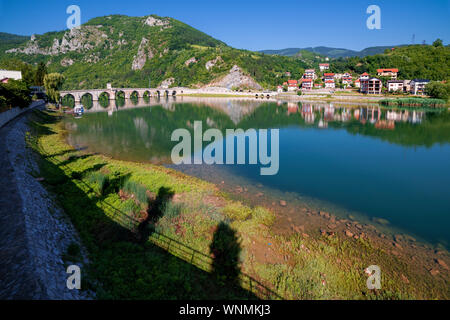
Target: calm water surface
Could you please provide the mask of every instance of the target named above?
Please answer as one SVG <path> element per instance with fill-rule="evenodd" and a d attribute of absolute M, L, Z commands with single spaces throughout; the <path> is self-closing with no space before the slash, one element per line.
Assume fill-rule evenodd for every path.
<path fill-rule="evenodd" d="M 193 132 L 193 121 L 202 121 L 204 130 L 208 128 L 219 128 L 223 133 L 227 129 L 240 128 L 245 129 L 280 128 L 280 172 L 274 176 L 260 176 L 260 166 L 240 165 L 214 166 L 183 166 L 175 168 L 214 182 L 220 179 L 227 179 L 236 183 L 261 184 L 274 194 L 288 193 L 313 201 L 338 207 L 344 212 L 355 212 L 368 218 L 377 217 L 386 219 L 395 227 L 429 241 L 446 245 L 450 244 L 450 112 L 392 111 L 374 106 L 337 107 L 332 104 L 290 103 L 255 100 L 179 97 L 175 99 L 131 102 L 127 100 L 125 106 L 104 108 L 96 105 L 80 119 L 66 118 L 66 126 L 69 131 L 69 143 L 79 147 L 86 147 L 89 151 L 103 153 L 119 159 L 160 163 L 171 166 L 170 153 L 175 143 L 170 141 L 171 133 L 178 128 L 185 128 Z"/>

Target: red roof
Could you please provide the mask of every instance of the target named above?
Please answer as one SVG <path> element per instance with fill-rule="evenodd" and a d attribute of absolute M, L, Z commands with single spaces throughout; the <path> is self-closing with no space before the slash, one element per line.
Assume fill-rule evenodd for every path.
<path fill-rule="evenodd" d="M 377 69 L 378 74 L 379 73 L 386 72 L 390 72 L 397 73 L 399 70 L 395 68 L 390 68 L 392 69 Z"/>
<path fill-rule="evenodd" d="M 366 76 L 370 75 L 366 72 L 365 71 L 362 75 L 361 73 L 361 76 Z"/>
<path fill-rule="evenodd" d="M 334 80 L 327 79 L 326 81 L 325 79 L 325 83 L 334 83 Z"/>
<path fill-rule="evenodd" d="M 319 64 L 319 66 L 329 66 L 329 64 L 327 63 L 323 63 Z"/>
<path fill-rule="evenodd" d="M 334 76 L 334 73 L 324 73 L 324 76 Z"/>
<path fill-rule="evenodd" d="M 296 84 L 299 82 L 296 80 L 288 80 L 288 83 L 291 84 Z"/>
<path fill-rule="evenodd" d="M 302 82 L 311 82 L 314 80 L 310 79 L 303 79 Z"/>

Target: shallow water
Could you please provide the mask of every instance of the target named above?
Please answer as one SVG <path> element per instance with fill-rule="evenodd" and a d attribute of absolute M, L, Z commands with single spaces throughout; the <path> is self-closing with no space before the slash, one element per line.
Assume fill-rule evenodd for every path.
<path fill-rule="evenodd" d="M 66 118 L 66 126 L 69 131 L 68 142 L 79 147 L 86 147 L 88 151 L 103 153 L 119 159 L 160 163 L 216 183 L 225 180 L 230 183 L 245 185 L 262 185 L 271 195 L 298 198 L 320 207 L 325 205 L 343 213 L 354 212 L 369 219 L 375 217 L 388 220 L 392 226 L 429 241 L 446 245 L 450 242 L 450 193 L 448 185 L 450 178 L 450 111 L 434 112 L 400 110 L 392 111 L 374 106 L 356 106 L 348 107 L 329 104 L 291 103 L 250 99 L 202 98 L 179 97 L 160 101 L 139 101 L 136 106 L 128 101 L 123 108 L 112 107 L 107 109 L 96 106 L 80 119 Z M 194 121 L 202 121 L 203 129 L 214 128 L 221 130 L 237 128 L 247 129 L 280 128 L 280 164 L 278 174 L 273 176 L 260 176 L 260 165 L 191 165 L 171 166 L 171 151 L 176 142 L 171 141 L 171 135 L 174 129 L 185 128 L 193 134 Z"/>

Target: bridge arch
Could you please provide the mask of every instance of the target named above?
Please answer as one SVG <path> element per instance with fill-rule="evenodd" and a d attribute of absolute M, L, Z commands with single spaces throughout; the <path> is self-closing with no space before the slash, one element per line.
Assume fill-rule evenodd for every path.
<path fill-rule="evenodd" d="M 115 99 L 117 108 L 118 107 L 123 107 L 125 105 L 125 101 L 126 97 L 125 91 L 121 90 L 117 90 L 115 93 Z"/>
<path fill-rule="evenodd" d="M 61 94 L 60 97 L 62 106 L 71 107 L 69 108 L 74 108 L 75 104 L 75 96 L 70 93 L 63 93 L 65 94 Z"/>
<path fill-rule="evenodd" d="M 84 92 L 86 93 L 82 93 L 80 99 L 81 104 L 87 109 L 88 109 L 92 108 L 94 99 L 93 94 L 89 92 Z"/>
<path fill-rule="evenodd" d="M 98 96 L 98 101 L 101 107 L 106 108 L 110 105 L 110 96 L 109 92 L 103 91 L 105 92 L 101 92 Z"/>

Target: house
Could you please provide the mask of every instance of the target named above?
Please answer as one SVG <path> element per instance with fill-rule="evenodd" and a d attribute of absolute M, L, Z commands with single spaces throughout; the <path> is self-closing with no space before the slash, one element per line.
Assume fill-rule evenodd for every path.
<path fill-rule="evenodd" d="M 6 70 L 0 69 L 0 79 L 2 83 L 7 83 L 9 79 L 18 80 L 22 80 L 22 75 L 21 71 L 10 70 Z"/>
<path fill-rule="evenodd" d="M 325 70 L 329 70 L 329 66 L 331 66 L 327 63 L 322 63 L 320 64 L 319 65 L 320 71 L 323 72 Z"/>
<path fill-rule="evenodd" d="M 283 86 L 280 86 L 280 84 L 277 88 L 277 92 L 280 93 L 284 92 L 283 91 Z"/>
<path fill-rule="evenodd" d="M 411 84 L 410 86 L 411 80 L 403 80 L 403 92 L 405 93 L 409 93 L 411 89 Z"/>
<path fill-rule="evenodd" d="M 291 77 L 291 72 L 285 72 L 285 76 L 287 77 Z"/>
<path fill-rule="evenodd" d="M 357 79 L 354 84 L 355 84 L 356 89 L 357 88 L 360 88 L 361 86 L 361 80 L 359 79 Z"/>
<path fill-rule="evenodd" d="M 298 81 L 296 80 L 288 80 L 287 85 L 288 83 L 288 91 L 296 91 L 298 88 Z"/>
<path fill-rule="evenodd" d="M 378 76 L 389 77 L 394 80 L 397 79 L 397 75 L 399 70 L 395 68 L 390 68 L 392 69 L 377 69 L 377 72 Z"/>
<path fill-rule="evenodd" d="M 427 86 L 430 81 L 431 80 L 421 79 L 413 79 L 410 83 L 410 93 L 415 95 L 419 95 L 417 94 L 423 95 L 425 92 L 426 84 Z"/>
<path fill-rule="evenodd" d="M 334 81 L 335 74 L 333 73 L 324 73 L 324 80 L 332 80 Z"/>
<path fill-rule="evenodd" d="M 369 78 L 371 79 L 361 81 L 361 91 L 362 93 L 371 94 L 381 94 L 382 86 L 382 82 L 380 79 L 374 78 Z"/>
<path fill-rule="evenodd" d="M 370 75 L 366 72 L 360 75 L 360 81 L 368 80 L 370 77 Z"/>
<path fill-rule="evenodd" d="M 317 77 L 315 73 L 315 70 L 313 69 L 306 69 L 303 76 L 303 79 L 310 79 L 315 80 Z"/>
<path fill-rule="evenodd" d="M 345 85 L 351 85 L 353 83 L 352 79 L 352 75 L 348 73 L 345 73 L 342 78 L 342 83 Z"/>
<path fill-rule="evenodd" d="M 396 91 L 402 91 L 403 93 L 403 89 L 404 81 L 402 80 L 391 80 L 387 81 L 387 88 L 389 92 Z"/>
<path fill-rule="evenodd" d="M 334 79 L 326 79 L 325 82 L 325 88 L 335 88 L 335 83 Z"/>
<path fill-rule="evenodd" d="M 311 79 L 303 79 L 302 82 L 302 89 L 311 90 L 313 87 L 313 80 Z"/>
<path fill-rule="evenodd" d="M 316 88 L 317 89 L 322 88 L 322 84 L 318 83 L 316 83 L 315 85 L 314 83 L 314 88 Z"/>

